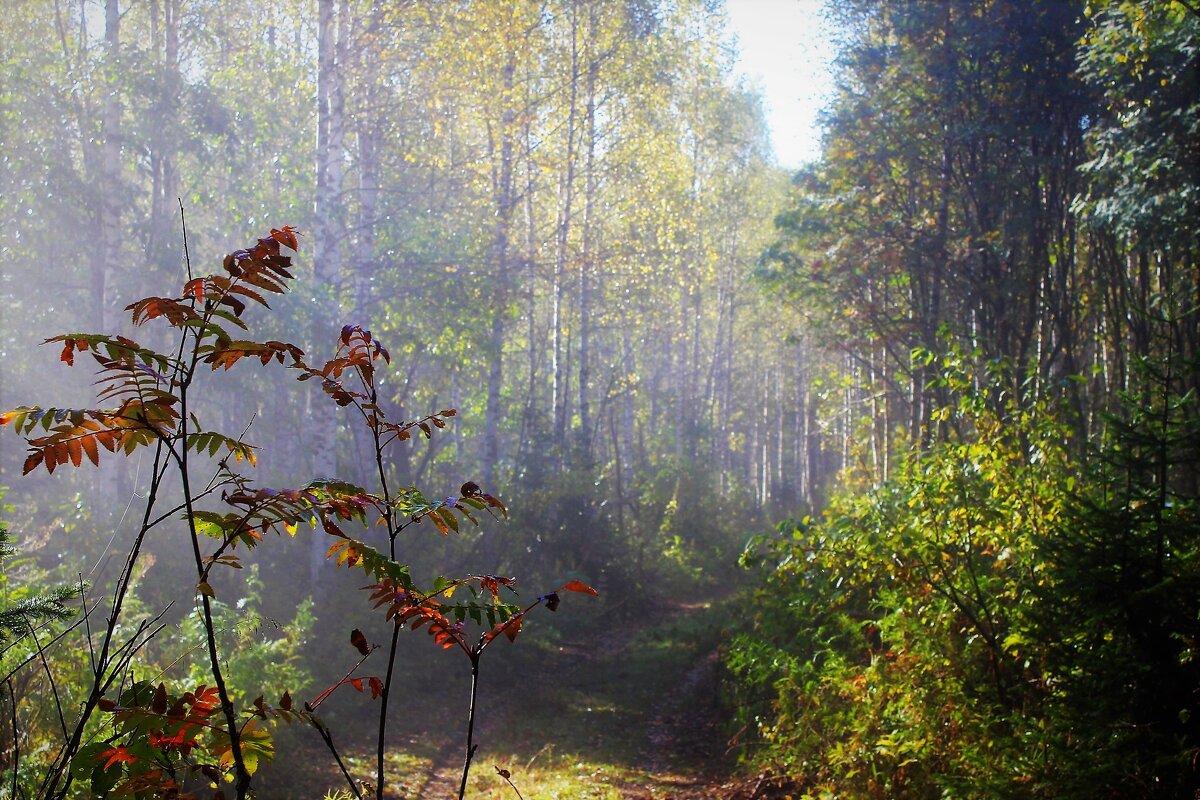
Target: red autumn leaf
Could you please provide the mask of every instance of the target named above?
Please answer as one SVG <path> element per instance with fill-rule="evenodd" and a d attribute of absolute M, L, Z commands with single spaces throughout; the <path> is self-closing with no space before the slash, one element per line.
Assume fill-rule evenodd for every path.
<path fill-rule="evenodd" d="M 37 468 L 42 463 L 44 455 L 42 451 L 31 453 L 24 463 L 22 474 L 27 474 Z M 52 473 L 53 467 L 47 467 Z"/>
<path fill-rule="evenodd" d="M 322 525 L 325 532 L 331 535 L 346 539 L 349 537 L 333 522 L 324 515 L 321 518 Z"/>
<path fill-rule="evenodd" d="M 350 678 L 350 683 L 359 693 L 363 692 L 363 682 L 361 678 Z"/>
<path fill-rule="evenodd" d="M 376 699 L 382 694 L 384 687 L 383 683 L 380 678 L 373 676 L 369 677 L 369 685 L 371 692 L 372 699 Z"/>
<path fill-rule="evenodd" d="M 165 317 L 171 325 L 179 326 L 198 317 L 194 309 L 173 299 L 160 297 L 147 297 L 127 306 L 125 310 L 131 311 L 131 320 L 134 325 L 140 325 L 150 320 L 160 317 Z"/>
<path fill-rule="evenodd" d="M 487 493 L 484 493 L 478 496 L 490 507 L 498 509 L 507 518 L 507 510 L 504 504 L 497 498 Z"/>
<path fill-rule="evenodd" d="M 502 631 L 509 641 L 513 642 L 519 633 L 522 625 L 523 615 L 517 615 L 504 624 Z"/>
<path fill-rule="evenodd" d="M 125 746 L 117 746 L 103 751 L 100 755 L 100 758 L 107 758 L 102 768 L 106 771 L 111 768 L 114 764 L 123 763 L 132 763 L 137 760 L 136 756 L 132 755 Z"/>
<path fill-rule="evenodd" d="M 597 590 L 579 580 L 571 580 L 560 588 L 562 590 L 588 594 L 592 596 L 598 596 Z"/>
<path fill-rule="evenodd" d="M 358 629 L 354 629 L 351 634 L 350 641 L 353 646 L 358 650 L 361 655 L 366 656 L 371 652 L 371 648 L 366 639 L 364 634 Z"/>
<path fill-rule="evenodd" d="M 203 709 L 204 713 L 207 714 L 216 708 L 219 702 L 219 691 L 216 686 L 208 687 L 201 684 L 194 693 L 196 698 L 194 709 L 199 710 Z"/>
<path fill-rule="evenodd" d="M 271 229 L 270 234 L 271 238 L 283 245 L 295 251 L 299 249 L 298 245 L 297 232 L 292 226 L 285 226 L 281 229 Z"/>
<path fill-rule="evenodd" d="M 502 634 L 506 636 L 510 642 L 514 641 L 520 631 L 524 615 L 524 612 L 517 614 L 506 621 L 495 625 L 492 630 L 485 634 L 485 640 L 490 641 Z"/>

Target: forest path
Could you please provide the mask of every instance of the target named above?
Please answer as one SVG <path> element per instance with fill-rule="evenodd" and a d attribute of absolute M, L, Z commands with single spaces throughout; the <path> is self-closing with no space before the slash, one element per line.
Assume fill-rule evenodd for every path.
<path fill-rule="evenodd" d="M 667 800 L 746 800 L 766 797 L 756 779 L 735 779 L 719 704 L 720 648 L 730 612 L 728 602 L 662 602 L 622 617 L 610 614 L 589 624 L 587 636 L 570 633 L 562 638 L 522 636 L 512 648 L 500 641 L 483 662 L 476 733 L 480 748 L 473 763 L 467 797 L 478 800 L 529 800 Z M 440 703 L 396 721 L 409 731 L 389 758 L 389 798 L 456 798 L 462 763 L 465 686 L 453 685 Z M 355 775 L 370 773 L 365 736 L 349 748 L 365 756 L 352 759 Z M 337 789 L 336 779 L 326 771 L 320 782 Z M 453 654 L 439 654 L 443 668 L 462 666 L 445 661 Z M 496 770 L 508 770 L 515 790 Z M 449 674 L 437 679 L 454 685 L 455 677 Z M 271 791 L 270 797 L 299 796 Z"/>
<path fill-rule="evenodd" d="M 706 604 L 667 603 L 640 617 L 616 620 L 608 629 L 578 640 L 561 640 L 535 660 L 509 665 L 520 691 L 500 691 L 491 700 L 481 691 L 481 720 L 477 731 L 482 747 L 473 770 L 469 797 L 518 797 L 496 772 L 497 767 L 509 770 L 514 785 L 524 798 L 629 798 L 633 800 L 729 798 L 740 796 L 726 751 L 719 700 L 719 627 L 715 623 L 716 610 Z M 440 751 L 416 797 L 454 797 L 463 760 L 461 744 Z M 516 686 L 510 674 L 505 686 Z"/>

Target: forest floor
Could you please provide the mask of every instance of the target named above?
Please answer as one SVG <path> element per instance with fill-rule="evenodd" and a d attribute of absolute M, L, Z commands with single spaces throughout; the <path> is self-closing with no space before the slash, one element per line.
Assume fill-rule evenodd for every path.
<path fill-rule="evenodd" d="M 758 800 L 772 796 L 761 776 L 739 776 L 729 750 L 719 702 L 719 649 L 730 612 L 729 602 L 662 602 L 630 619 L 609 614 L 588 638 L 518 639 L 514 646 L 498 641 L 483 661 L 475 741 L 479 743 L 466 796 L 473 799 L 579 800 Z M 466 686 L 454 672 L 468 669 L 451 653 L 438 653 L 441 675 L 400 683 L 387 764 L 389 773 L 388 798 L 456 798 L 462 768 Z M 273 765 L 262 776 L 260 798 L 322 797 L 325 791 L 347 786 L 315 735 L 295 736 L 304 756 Z M 335 737 L 353 776 L 374 774 L 372 729 L 347 730 L 331 719 Z M 509 771 L 511 787 L 498 772 Z"/>

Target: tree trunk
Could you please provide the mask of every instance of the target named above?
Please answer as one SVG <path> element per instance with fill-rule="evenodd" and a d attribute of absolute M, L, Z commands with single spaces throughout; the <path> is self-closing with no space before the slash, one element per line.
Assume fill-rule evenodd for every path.
<path fill-rule="evenodd" d="M 109 296 L 114 274 L 120 261 L 121 211 L 122 206 L 121 143 L 121 93 L 118 81 L 120 73 L 120 14 L 118 0 L 106 0 L 105 9 L 106 84 L 102 113 L 102 136 L 100 181 L 97 187 L 98 197 L 96 246 L 92 251 L 92 285 L 98 331 L 109 331 L 116 317 L 109 307 Z"/>
<path fill-rule="evenodd" d="M 124 199 L 124 191 L 121 164 L 122 139 L 121 120 L 122 113 L 120 80 L 121 70 L 120 10 L 118 0 L 105 0 L 105 40 L 104 98 L 101 110 L 101 136 L 99 174 L 94 176 L 96 234 L 91 252 L 91 285 L 96 327 L 97 331 L 114 332 L 120 318 L 112 307 L 116 274 L 121 261 L 121 212 Z M 97 472 L 97 496 L 107 499 L 114 511 L 130 490 L 127 479 L 128 471 L 121 459 L 121 463 L 110 463 Z"/>
<path fill-rule="evenodd" d="M 151 3 L 151 42 L 156 59 L 161 54 L 162 89 L 154 104 L 153 126 L 150 136 L 151 207 L 148 233 L 145 243 L 146 261 L 170 272 L 177 267 L 179 234 L 178 213 L 179 179 L 177 162 L 179 110 L 181 87 L 179 41 L 180 0 L 163 0 L 160 14 L 159 1 Z"/>
<path fill-rule="evenodd" d="M 567 418 L 567 397 L 569 378 L 569 370 L 566 362 L 568 354 L 563 342 L 565 276 L 567 264 L 574 192 L 575 148 L 579 68 L 577 2 L 571 2 L 571 44 L 568 109 L 568 117 L 565 131 L 566 141 L 565 161 L 559 183 L 552 312 L 553 366 L 552 406 L 554 438 L 557 449 L 561 453 L 565 445 Z"/>
<path fill-rule="evenodd" d="M 595 255 L 594 215 L 597 186 L 595 171 L 596 127 L 596 96 L 599 65 L 598 58 L 594 53 L 588 65 L 586 85 L 586 115 L 585 202 L 582 258 L 579 267 L 580 336 L 578 387 L 580 426 L 577 438 L 579 465 L 584 471 L 592 467 L 590 399 L 591 316 L 592 308 L 592 277 Z M 590 46 L 595 46 L 595 7 L 591 6 L 589 14 L 589 34 Z"/>
<path fill-rule="evenodd" d="M 314 315 L 312 339 L 315 360 L 319 363 L 330 351 L 339 320 L 339 286 L 342 269 L 342 241 L 343 235 L 341 190 L 344 170 L 344 94 L 341 56 L 345 53 L 346 43 L 342 41 L 348 22 L 345 1 L 340 16 L 335 6 L 335 0 L 318 0 L 318 91 L 317 172 L 314 229 L 314 291 L 319 300 L 318 313 Z M 313 407 L 311 433 L 312 474 L 318 478 L 334 478 L 337 474 L 337 444 L 338 416 L 335 409 L 324 395 L 314 392 L 309 397 Z M 310 554 L 310 576 L 315 586 L 319 581 L 325 558 L 325 544 L 313 536 Z"/>
<path fill-rule="evenodd" d="M 515 48 L 510 46 L 505 58 L 502 76 L 503 104 L 499 128 L 499 153 L 493 153 L 493 189 L 496 205 L 496 218 L 492 251 L 495 268 L 494 290 L 492 294 L 485 420 L 483 478 L 487 487 L 495 487 L 496 469 L 500 456 L 499 429 L 505 336 L 505 316 L 507 311 L 510 279 L 509 268 L 511 226 L 515 202 L 513 190 L 514 130 L 513 92 L 516 62 Z"/>

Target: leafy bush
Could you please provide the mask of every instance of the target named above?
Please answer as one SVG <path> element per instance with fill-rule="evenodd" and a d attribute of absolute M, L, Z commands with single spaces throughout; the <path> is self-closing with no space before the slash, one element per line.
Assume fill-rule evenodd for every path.
<path fill-rule="evenodd" d="M 1186 797 L 1199 783 L 1195 643 L 1200 635 L 1200 538 L 1193 478 L 1200 433 L 1195 396 L 1172 397 L 1166 387 L 1110 423 L 1109 443 L 1085 460 L 1070 457 L 1066 432 L 1046 403 L 1005 403 L 993 387 L 1012 383 L 977 381 L 955 368 L 944 378 L 959 402 L 942 412 L 970 435 L 910 454 L 892 480 L 866 495 L 838 497 L 822 521 L 787 521 L 748 550 L 742 560 L 766 570 L 752 606 L 754 623 L 733 639 L 727 654 L 744 755 L 796 777 L 811 797 Z"/>

